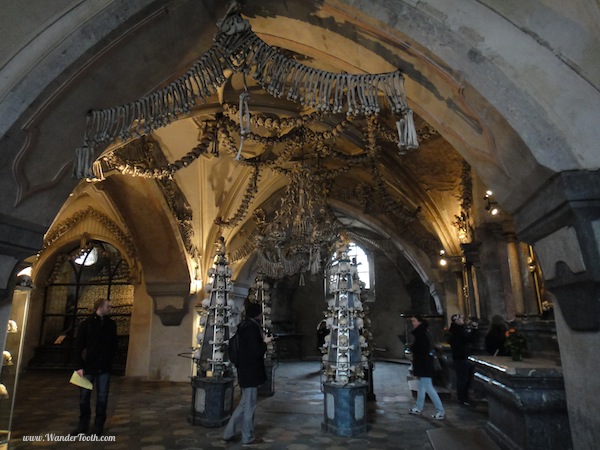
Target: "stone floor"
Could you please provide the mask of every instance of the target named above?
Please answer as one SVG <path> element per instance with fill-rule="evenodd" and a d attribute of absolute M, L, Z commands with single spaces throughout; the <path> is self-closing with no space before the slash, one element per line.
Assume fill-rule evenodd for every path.
<path fill-rule="evenodd" d="M 386 362 L 376 362 L 373 376 L 375 400 L 368 405 L 369 432 L 353 437 L 340 437 L 321 430 L 324 411 L 318 362 L 281 362 L 275 372 L 275 392 L 273 396 L 260 398 L 255 419 L 256 433 L 267 441 L 254 448 L 295 450 L 324 449 L 330 450 L 353 449 L 382 449 L 441 450 L 453 448 L 450 438 L 430 439 L 428 432 L 439 430 L 449 436 L 461 436 L 464 440 L 471 432 L 481 436 L 487 417 L 487 409 L 484 402 L 470 408 L 460 407 L 450 398 L 444 398 L 447 415 L 446 420 L 436 421 L 425 416 L 408 415 L 408 408 L 413 405 L 412 395 L 407 382 L 408 365 Z M 78 407 L 78 389 L 68 383 L 69 374 L 50 372 L 26 372 L 21 377 L 18 388 L 9 449 L 44 448 L 79 448 L 173 450 L 210 449 L 219 448 L 236 449 L 243 448 L 241 442 L 227 443 L 221 441 L 223 428 L 207 428 L 189 423 L 191 407 L 191 384 L 183 382 L 142 382 L 120 377 L 112 377 L 108 417 L 104 435 L 113 442 L 64 442 L 49 439 L 51 433 L 58 439 L 64 438 L 77 425 Z M 475 439 L 470 447 L 466 438 L 467 445 L 461 445 L 462 450 L 489 449 Z M 428 401 L 424 413 L 434 413 L 432 406 Z M 29 442 L 30 436 L 36 436 L 41 442 Z M 439 437 L 440 432 L 431 434 Z"/>

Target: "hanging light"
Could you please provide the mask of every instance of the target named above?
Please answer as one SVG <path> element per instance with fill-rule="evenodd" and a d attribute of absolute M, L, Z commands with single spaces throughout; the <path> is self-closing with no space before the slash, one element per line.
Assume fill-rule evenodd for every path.
<path fill-rule="evenodd" d="M 311 169 L 306 167 L 296 166 L 287 174 L 290 181 L 281 200 L 280 206 L 272 220 L 267 220 L 264 215 L 257 215 L 259 234 L 257 241 L 259 269 L 266 275 L 273 278 L 309 271 L 314 275 L 322 269 L 323 260 L 328 258 L 332 247 L 337 239 L 341 226 L 328 206 L 325 195 L 327 189 Z"/>

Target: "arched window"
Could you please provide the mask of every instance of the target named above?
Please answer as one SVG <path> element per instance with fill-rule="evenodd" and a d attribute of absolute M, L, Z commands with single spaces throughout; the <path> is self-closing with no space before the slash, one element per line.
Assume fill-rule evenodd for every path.
<path fill-rule="evenodd" d="M 370 289 L 371 283 L 370 275 L 371 275 L 369 260 L 366 254 L 363 249 L 353 242 L 350 242 L 349 247 L 348 253 L 350 258 L 355 258 L 357 265 L 357 271 L 361 282 L 365 282 L 365 289 Z"/>
<path fill-rule="evenodd" d="M 126 261 L 115 247 L 105 242 L 91 241 L 83 248 L 77 248 L 69 252 L 58 255 L 55 261 L 54 268 L 47 279 L 41 325 L 40 342 L 30 366 L 49 368 L 67 366 L 71 364 L 74 340 L 78 325 L 93 312 L 91 307 L 98 298 L 108 298 L 112 305 L 112 317 L 117 324 L 119 346 L 114 365 L 115 373 L 124 372 L 128 347 L 130 322 L 134 293 L 134 288 L 130 281 L 130 270 Z"/>
<path fill-rule="evenodd" d="M 364 285 L 364 289 L 367 291 L 371 290 L 373 286 L 374 276 L 372 268 L 372 258 L 358 245 L 354 242 L 350 241 L 348 249 L 348 255 L 350 259 L 356 259 L 357 271 L 360 280 Z M 371 292 L 365 292 L 365 301 L 374 301 L 374 295 L 372 291 Z M 329 275 L 326 280 L 326 291 L 329 292 L 329 286 L 332 281 Z M 332 256 L 332 261 L 336 261 L 336 255 L 335 252 Z"/>

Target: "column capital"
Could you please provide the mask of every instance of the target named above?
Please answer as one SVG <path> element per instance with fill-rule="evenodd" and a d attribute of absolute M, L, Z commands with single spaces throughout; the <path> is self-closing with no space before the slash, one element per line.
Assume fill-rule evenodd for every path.
<path fill-rule="evenodd" d="M 600 331 L 600 304 L 599 300 L 600 284 L 600 171 L 570 171 L 558 174 L 536 192 L 528 204 L 515 214 L 515 221 L 520 239 L 532 245 L 543 272 L 546 288 L 556 297 L 566 322 L 571 329 L 579 331 Z"/>
<path fill-rule="evenodd" d="M 154 313 L 159 316 L 161 323 L 165 326 L 179 326 L 189 310 L 189 304 L 192 297 L 189 291 L 189 284 L 153 282 L 147 282 L 146 287 L 148 294 L 152 297 L 154 305 Z"/>

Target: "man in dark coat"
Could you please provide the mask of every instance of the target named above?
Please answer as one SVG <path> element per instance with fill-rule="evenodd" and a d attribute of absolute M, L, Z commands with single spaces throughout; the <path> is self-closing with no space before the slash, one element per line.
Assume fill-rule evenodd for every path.
<path fill-rule="evenodd" d="M 223 439 L 227 441 L 232 441 L 237 431 L 241 428 L 242 438 L 242 444 L 247 445 L 259 444 L 265 441 L 254 435 L 254 415 L 257 403 L 257 397 L 258 387 L 267 380 L 264 362 L 264 355 L 267 349 L 267 344 L 272 341 L 272 336 L 264 336 L 259 320 L 262 310 L 260 304 L 247 302 L 245 309 L 245 320 L 240 323 L 237 332 L 240 338 L 239 356 L 237 366 L 238 382 L 241 389 L 241 399 L 224 430 Z"/>
<path fill-rule="evenodd" d="M 451 325 L 449 329 L 450 336 L 448 341 L 451 347 L 456 377 L 456 388 L 458 400 L 461 405 L 470 406 L 468 391 L 470 386 L 472 375 L 472 367 L 467 358 L 471 355 L 471 343 L 475 342 L 478 336 L 478 327 L 476 322 L 471 322 L 470 326 L 465 325 L 463 316 L 459 314 L 454 314 L 451 319 Z"/>
<path fill-rule="evenodd" d="M 102 435 L 106 416 L 106 412 L 108 400 L 110 375 L 113 359 L 118 346 L 117 329 L 115 321 L 109 318 L 111 311 L 110 301 L 106 299 L 99 299 L 94 304 L 94 314 L 80 324 L 77 334 L 75 348 L 75 369 L 79 376 L 84 377 L 94 384 L 94 388 L 97 392 L 95 418 L 93 430 L 93 434 Z M 78 428 L 71 433 L 75 435 L 88 432 L 91 416 L 91 390 L 80 387 L 80 415 Z"/>

